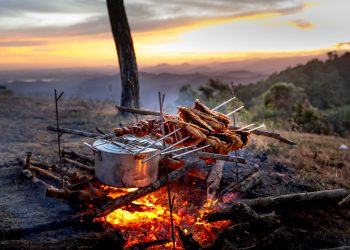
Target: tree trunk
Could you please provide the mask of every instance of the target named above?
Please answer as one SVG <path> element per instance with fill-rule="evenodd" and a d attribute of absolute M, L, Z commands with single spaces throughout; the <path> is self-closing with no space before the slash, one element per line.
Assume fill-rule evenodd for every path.
<path fill-rule="evenodd" d="M 123 0 L 107 0 L 107 7 L 112 30 L 113 36 L 116 46 L 118 56 L 122 88 L 121 102 L 121 106 L 132 107 L 139 108 L 139 88 L 138 73 L 135 52 L 134 53 L 133 41 L 131 35 Z M 128 114 L 123 112 L 121 113 L 124 117 Z"/>

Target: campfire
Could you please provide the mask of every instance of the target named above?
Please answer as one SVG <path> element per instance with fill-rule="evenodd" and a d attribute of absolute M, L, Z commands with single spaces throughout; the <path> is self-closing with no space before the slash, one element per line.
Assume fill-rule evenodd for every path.
<path fill-rule="evenodd" d="M 148 247 L 187 249 L 201 249 L 207 247 L 212 249 L 257 247 L 257 241 L 262 247 L 278 234 L 282 228 L 280 215 L 274 211 L 292 204 L 316 202 L 322 200 L 338 201 L 348 195 L 347 191 L 342 189 L 285 195 L 247 200 L 241 199 L 241 195 L 260 181 L 261 175 L 258 169 L 253 169 L 243 177 L 221 189 L 220 186 L 221 176 L 225 161 L 233 162 L 238 169 L 247 163 L 245 159 L 228 153 L 242 148 L 249 144 L 249 137 L 258 135 L 267 136 L 288 144 L 295 144 L 278 134 L 260 130 L 261 126 L 253 128 L 251 124 L 243 127 L 232 127 L 230 117 L 205 106 L 197 100 L 194 107 L 179 107 L 179 112 L 176 116 L 163 113 L 161 107 L 160 112 L 119 107 L 120 110 L 146 115 L 160 115 L 160 118 L 143 120 L 123 128 L 114 128 L 112 133 L 95 133 L 65 128 L 47 127 L 50 130 L 98 139 L 93 145 L 87 144 L 93 151 L 95 155 L 84 155 L 65 149 L 60 152 L 61 161 L 59 166 L 36 161 L 28 154 L 23 163 L 24 168 L 23 173 L 34 181 L 39 182 L 47 187 L 47 196 L 68 200 L 79 212 L 58 225 L 63 226 L 84 222 L 93 223 L 102 223 L 106 231 L 117 230 L 125 241 L 121 245 L 126 249 L 144 249 Z M 55 182 L 59 182 L 63 185 L 59 188 L 37 177 L 42 176 Z M 157 168 L 145 167 L 154 160 Z M 117 160 L 109 157 L 119 151 Z M 338 204 L 348 203 L 349 196 Z M 102 165 L 114 160 L 115 165 Z M 119 149 L 113 152 L 113 147 Z"/>

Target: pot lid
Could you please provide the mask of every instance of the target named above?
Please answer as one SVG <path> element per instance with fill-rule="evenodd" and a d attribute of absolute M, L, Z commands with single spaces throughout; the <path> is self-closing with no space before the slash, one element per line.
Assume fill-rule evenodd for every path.
<path fill-rule="evenodd" d="M 137 147 L 133 147 L 131 148 L 127 146 L 127 144 L 120 143 L 116 144 L 112 143 L 111 142 L 107 140 L 99 139 L 94 142 L 93 145 L 96 149 L 103 152 L 114 153 L 120 153 L 125 154 L 132 153 L 129 151 L 135 152 L 142 148 L 141 146 Z M 153 148 L 148 148 L 141 152 L 143 153 L 154 152 L 158 150 Z M 145 142 L 150 143 L 154 141 L 150 139 L 143 139 L 139 141 L 142 142 L 140 143 Z M 135 140 L 140 138 L 138 138 L 133 136 L 131 137 L 126 137 L 131 141 Z M 122 147 L 124 144 L 128 150 L 127 150 Z"/>

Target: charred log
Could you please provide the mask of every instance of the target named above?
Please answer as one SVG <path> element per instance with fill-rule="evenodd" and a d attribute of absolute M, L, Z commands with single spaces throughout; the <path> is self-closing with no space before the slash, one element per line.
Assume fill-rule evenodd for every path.
<path fill-rule="evenodd" d="M 198 242 L 193 239 L 192 234 L 186 234 L 186 233 L 182 231 L 180 227 L 177 226 L 175 227 L 181 242 L 184 249 L 187 250 L 201 250 L 202 248 L 199 244 Z"/>
<path fill-rule="evenodd" d="M 304 203 L 308 203 L 322 200 L 323 201 L 336 201 L 341 199 L 348 195 L 348 192 L 344 189 L 337 189 L 333 190 L 327 190 L 312 192 L 300 193 L 290 194 L 273 197 L 265 197 L 247 200 L 240 200 L 249 206 L 253 209 L 269 210 L 277 208 L 281 208 L 290 205 Z"/>
<path fill-rule="evenodd" d="M 148 242 L 140 243 L 133 245 L 125 249 L 128 250 L 144 250 L 149 248 L 150 247 L 156 246 L 163 245 L 170 242 L 170 240 L 169 239 L 166 239 L 162 240 L 156 240 Z"/>

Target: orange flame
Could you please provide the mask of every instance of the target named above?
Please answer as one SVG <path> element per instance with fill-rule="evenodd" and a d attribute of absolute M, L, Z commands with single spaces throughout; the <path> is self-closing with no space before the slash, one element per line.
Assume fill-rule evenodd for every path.
<path fill-rule="evenodd" d="M 171 239 L 170 219 L 170 215 L 167 197 L 165 187 L 144 197 L 133 202 L 127 206 L 116 210 L 104 217 L 95 219 L 98 221 L 103 221 L 122 231 L 128 236 L 126 246 L 129 247 L 135 244 L 150 241 L 164 239 Z M 217 203 L 217 200 L 208 200 L 203 207 L 202 201 L 206 199 L 206 194 L 199 189 L 193 190 L 196 188 L 181 185 L 177 185 L 171 189 L 177 189 L 173 213 L 173 219 L 174 225 L 179 226 L 186 232 L 193 233 L 193 237 L 202 245 L 207 245 L 211 243 L 215 240 L 218 230 L 221 226 L 226 224 L 226 222 L 220 222 L 208 224 L 201 221 L 202 216 L 206 212 L 213 211 L 212 206 Z M 135 190 L 104 187 L 104 189 L 109 190 L 108 197 L 115 198 Z M 173 243 L 169 243 L 160 247 L 163 249 L 165 247 L 171 249 Z M 176 249 L 182 249 L 181 244 L 177 238 Z"/>

